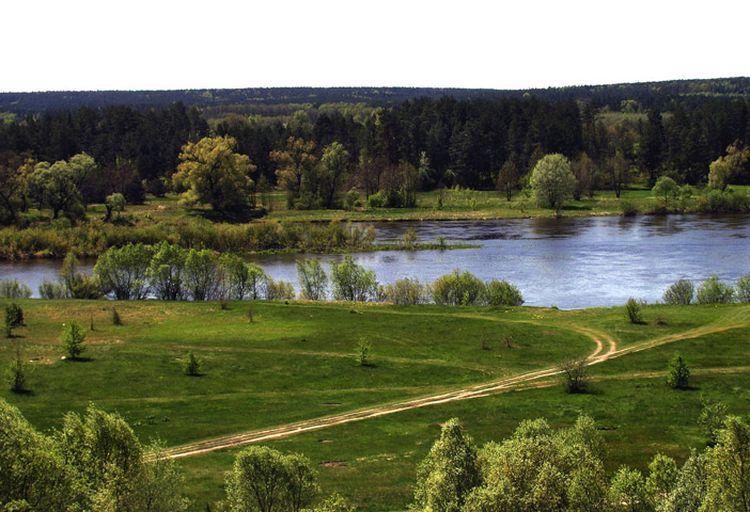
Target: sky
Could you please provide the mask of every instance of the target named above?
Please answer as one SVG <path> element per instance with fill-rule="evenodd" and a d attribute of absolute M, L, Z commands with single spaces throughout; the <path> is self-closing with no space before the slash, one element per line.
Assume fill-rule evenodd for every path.
<path fill-rule="evenodd" d="M 750 0 L 675 1 L 547 0 L 482 1 L 476 0 L 428 1 L 406 0 L 271 0 L 262 2 L 234 0 L 172 1 L 158 0 L 3 0 L 0 30 L 0 91 L 222 88 L 290 86 L 402 86 L 516 89 L 537 87 L 750 75 Z"/>

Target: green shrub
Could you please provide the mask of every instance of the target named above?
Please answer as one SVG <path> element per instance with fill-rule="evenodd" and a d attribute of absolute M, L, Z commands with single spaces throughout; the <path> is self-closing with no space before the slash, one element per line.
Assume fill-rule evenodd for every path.
<path fill-rule="evenodd" d="M 341 263 L 331 262 L 330 271 L 334 299 L 336 300 L 364 302 L 376 298 L 378 289 L 377 281 L 374 272 L 366 269 L 360 265 L 356 264 L 351 256 L 347 255 Z"/>
<path fill-rule="evenodd" d="M 735 289 L 736 293 L 736 298 L 739 302 L 746 303 L 750 303 L 750 274 L 749 274 L 738 279 Z"/>
<path fill-rule="evenodd" d="M 84 344 L 85 334 L 83 329 L 75 322 L 70 322 L 63 325 L 63 328 L 61 336 L 61 342 L 68 360 L 77 360 L 85 350 Z"/>
<path fill-rule="evenodd" d="M 642 315 L 641 307 L 641 303 L 635 299 L 631 297 L 626 304 L 626 313 L 630 323 L 635 324 L 640 324 L 644 323 Z"/>
<path fill-rule="evenodd" d="M 441 305 L 469 305 L 482 304 L 485 300 L 486 289 L 485 284 L 470 272 L 460 272 L 456 270 L 449 274 L 439 277 L 432 285 L 432 296 L 435 303 Z"/>
<path fill-rule="evenodd" d="M 296 262 L 301 297 L 308 300 L 325 300 L 328 278 L 318 259 L 305 259 Z"/>
<path fill-rule="evenodd" d="M 687 389 L 689 386 L 689 381 L 690 371 L 683 357 L 678 353 L 673 357 L 668 366 L 667 372 L 667 384 L 674 389 Z"/>
<path fill-rule="evenodd" d="M 489 306 L 519 306 L 523 304 L 524 300 L 520 290 L 512 284 L 505 281 L 493 279 L 486 284 L 486 301 Z"/>
<path fill-rule="evenodd" d="M 416 230 L 412 226 L 405 231 L 403 235 L 402 242 L 404 247 L 410 250 L 414 249 L 418 239 Z"/>
<path fill-rule="evenodd" d="M 625 199 L 620 200 L 620 205 L 621 211 L 623 216 L 628 217 L 638 215 L 639 211 L 636 205 L 632 201 Z"/>
<path fill-rule="evenodd" d="M 292 284 L 282 280 L 276 281 L 269 277 L 268 276 L 266 287 L 266 300 L 286 300 L 293 299 L 295 294 L 294 288 Z"/>
<path fill-rule="evenodd" d="M 206 249 L 201 250 L 191 249 L 186 253 L 183 278 L 186 295 L 193 300 L 198 301 L 210 300 L 221 297 L 222 292 L 221 287 L 222 283 L 220 269 L 219 256 L 216 252 Z"/>
<path fill-rule="evenodd" d="M 379 294 L 383 300 L 398 305 L 412 305 L 421 304 L 427 302 L 428 296 L 428 291 L 426 286 L 420 283 L 417 279 L 404 278 L 398 280 L 391 284 L 381 287 Z"/>
<path fill-rule="evenodd" d="M 40 285 L 38 290 L 41 298 L 44 299 L 61 299 L 68 298 L 67 290 L 64 284 L 57 282 L 52 281 L 44 280 Z"/>
<path fill-rule="evenodd" d="M 111 316 L 112 324 L 116 326 L 118 326 L 122 325 L 122 321 L 120 316 L 117 310 L 113 307 L 111 311 Z"/>
<path fill-rule="evenodd" d="M 359 366 L 372 366 L 371 354 L 372 352 L 372 344 L 368 341 L 361 339 L 358 343 L 356 350 L 356 360 Z"/>
<path fill-rule="evenodd" d="M 22 308 L 15 303 L 12 303 L 5 306 L 5 317 L 4 321 L 6 337 L 11 338 L 13 329 L 24 325 L 24 317 Z"/>
<path fill-rule="evenodd" d="M 692 282 L 682 278 L 667 288 L 663 295 L 663 299 L 666 304 L 675 305 L 688 305 L 693 301 L 694 293 L 694 286 Z"/>
<path fill-rule="evenodd" d="M 588 363 L 586 359 L 577 359 L 564 362 L 560 366 L 560 373 L 562 377 L 564 389 L 568 393 L 572 394 L 585 392 L 588 387 Z"/>
<path fill-rule="evenodd" d="M 102 289 L 106 293 L 110 293 L 118 300 L 141 300 L 146 298 L 148 294 L 148 272 L 153 252 L 153 247 L 139 243 L 130 243 L 119 248 L 111 248 L 106 251 L 98 258 L 94 268 L 94 274 L 98 279 Z"/>
<path fill-rule="evenodd" d="M 701 283 L 697 290 L 696 299 L 699 304 L 723 304 L 732 302 L 734 295 L 734 290 L 729 286 L 720 281 L 717 275 L 713 275 Z"/>
<path fill-rule="evenodd" d="M 22 393 L 27 391 L 27 380 L 25 367 L 21 358 L 17 356 L 9 365 L 6 370 L 6 381 L 10 390 L 15 393 Z"/>
<path fill-rule="evenodd" d="M 183 364 L 183 370 L 186 376 L 201 376 L 201 365 L 200 361 L 196 357 L 192 351 L 188 352 L 187 356 Z"/>
<path fill-rule="evenodd" d="M 0 280 L 0 298 L 9 299 L 20 299 L 31 298 L 32 292 L 30 288 L 24 284 L 19 283 L 16 279 L 10 280 Z"/>

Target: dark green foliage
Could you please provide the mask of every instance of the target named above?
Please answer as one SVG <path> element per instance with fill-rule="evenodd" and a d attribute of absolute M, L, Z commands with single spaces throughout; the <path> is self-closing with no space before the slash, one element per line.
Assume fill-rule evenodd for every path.
<path fill-rule="evenodd" d="M 560 364 L 560 371 L 564 387 L 566 392 L 571 394 L 587 392 L 588 386 L 588 361 L 585 359 L 574 359 Z"/>
<path fill-rule="evenodd" d="M 626 304 L 626 311 L 627 317 L 630 323 L 635 324 L 644 324 L 642 313 L 641 303 L 635 299 L 631 297 Z"/>
<path fill-rule="evenodd" d="M 678 352 L 670 361 L 667 370 L 667 384 L 674 389 L 687 389 L 689 385 L 690 370 L 682 356 Z"/>
<path fill-rule="evenodd" d="M 60 340 L 67 358 L 70 360 L 78 360 L 85 350 L 84 344 L 85 338 L 85 333 L 78 323 L 74 322 L 69 322 L 64 324 Z"/>
<path fill-rule="evenodd" d="M 183 363 L 183 370 L 186 376 L 201 376 L 201 364 L 192 351 L 187 354 L 185 361 Z"/>
<path fill-rule="evenodd" d="M 694 286 L 690 280 L 682 279 L 676 282 L 672 285 L 664 292 L 663 299 L 666 304 L 675 305 L 688 305 L 693 301 L 694 293 Z"/>
<path fill-rule="evenodd" d="M 519 306 L 523 304 L 524 300 L 520 290 L 514 285 L 505 281 L 493 279 L 486 284 L 486 301 L 489 306 Z"/>
<path fill-rule="evenodd" d="M 122 321 L 120 316 L 117 310 L 113 307 L 111 310 L 111 320 L 113 325 L 118 326 L 122 325 Z"/>
<path fill-rule="evenodd" d="M 432 284 L 432 296 L 435 303 L 441 305 L 471 305 L 480 304 L 485 300 L 486 292 L 485 284 L 475 276 L 469 272 L 460 272 L 456 270 L 452 273 L 440 277 Z"/>
<path fill-rule="evenodd" d="M 5 306 L 5 315 L 4 322 L 5 334 L 8 338 L 12 337 L 12 330 L 23 325 L 24 325 L 24 316 L 22 308 L 15 303 L 11 303 Z"/>

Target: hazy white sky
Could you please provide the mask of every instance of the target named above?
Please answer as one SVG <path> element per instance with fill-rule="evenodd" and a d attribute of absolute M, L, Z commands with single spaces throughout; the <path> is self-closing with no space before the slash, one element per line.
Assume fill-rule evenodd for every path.
<path fill-rule="evenodd" d="M 519 88 L 594 83 L 750 75 L 750 0 L 675 1 L 653 0 L 610 1 L 558 0 L 477 1 L 353 0 L 192 1 L 136 0 L 3 0 L 0 10 L 0 91 L 122 89 L 154 89 L 276 86 L 410 86 Z"/>

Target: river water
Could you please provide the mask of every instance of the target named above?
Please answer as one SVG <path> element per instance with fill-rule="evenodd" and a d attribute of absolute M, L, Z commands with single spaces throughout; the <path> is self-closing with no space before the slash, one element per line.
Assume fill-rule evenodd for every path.
<path fill-rule="evenodd" d="M 427 283 L 454 269 L 468 270 L 483 279 L 499 278 L 514 282 L 521 290 L 528 305 L 555 305 L 564 309 L 623 304 L 630 296 L 651 302 L 659 300 L 665 288 L 677 279 L 684 278 L 698 281 L 713 273 L 730 282 L 750 272 L 750 216 L 687 216 L 641 217 L 630 218 L 608 217 L 479 221 L 446 221 L 375 223 L 379 242 L 398 241 L 409 227 L 415 227 L 420 241 L 433 241 L 441 235 L 449 242 L 480 245 L 473 249 L 437 251 L 383 251 L 352 254 L 357 262 L 374 271 L 382 284 L 404 277 L 411 277 Z M 43 279 L 55 279 L 60 261 L 33 261 L 17 263 L 0 262 L 0 279 L 15 278 L 29 285 L 35 291 Z M 268 255 L 251 258 L 275 279 L 297 282 L 295 261 L 310 255 Z M 322 261 L 340 260 L 342 255 L 320 255 Z"/>

